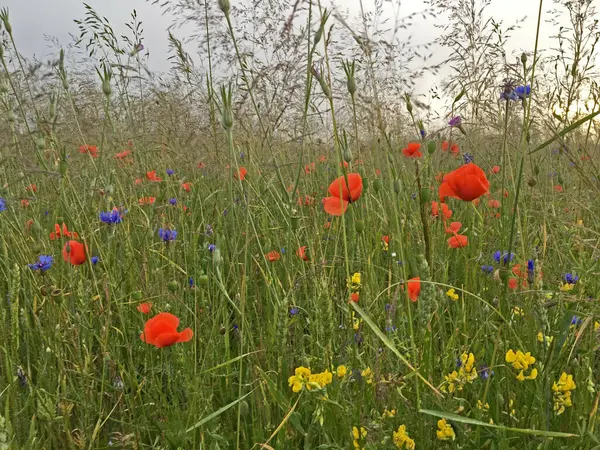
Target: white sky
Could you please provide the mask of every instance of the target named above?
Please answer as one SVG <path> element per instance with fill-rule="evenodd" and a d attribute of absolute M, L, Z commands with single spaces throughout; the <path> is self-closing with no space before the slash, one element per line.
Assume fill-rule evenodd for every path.
<path fill-rule="evenodd" d="M 78 29 L 73 19 L 84 17 L 85 10 L 81 0 L 2 0 L 1 4 L 9 9 L 13 33 L 21 53 L 27 56 L 35 55 L 44 59 L 49 55 L 49 45 L 45 39 L 45 35 L 55 36 L 64 46 L 71 41 L 69 33 L 77 35 Z M 173 21 L 173 17 L 163 17 L 158 6 L 154 6 L 143 0 L 88 0 L 89 4 L 101 15 L 107 17 L 118 34 L 125 32 L 124 23 L 129 21 L 132 10 L 137 10 L 139 20 L 143 22 L 145 47 L 150 53 L 149 65 L 152 70 L 165 71 L 169 66 L 167 62 L 167 35 L 166 30 Z M 507 25 L 512 24 L 516 19 L 524 16 L 528 18 L 523 27 L 513 35 L 509 51 L 533 50 L 537 15 L 539 4 L 538 0 L 493 0 L 489 11 L 497 21 L 502 21 Z M 435 30 L 430 23 L 421 23 L 411 30 L 416 42 L 430 41 Z M 411 12 L 426 8 L 422 0 L 403 0 L 401 15 L 406 16 Z M 359 12 L 359 0 L 333 0 L 339 7 Z M 549 44 L 550 25 L 543 22 L 541 35 L 545 37 L 541 43 L 541 48 Z M 552 6 L 550 0 L 545 0 L 545 10 Z M 366 9 L 373 0 L 363 0 Z M 230 0 L 232 4 L 250 0 Z M 177 31 L 176 35 L 181 38 L 183 31 Z M 188 52 L 193 53 L 193 48 L 187 48 Z"/>

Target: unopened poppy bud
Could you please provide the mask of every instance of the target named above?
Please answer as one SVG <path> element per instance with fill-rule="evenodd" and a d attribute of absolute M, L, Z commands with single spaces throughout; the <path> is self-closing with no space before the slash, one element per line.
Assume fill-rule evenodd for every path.
<path fill-rule="evenodd" d="M 361 233 L 364 231 L 365 227 L 365 225 L 364 220 L 360 219 L 359 220 L 355 220 L 354 225 L 355 223 L 355 229 L 357 233 Z"/>
<path fill-rule="evenodd" d="M 8 116 L 7 118 L 10 123 L 14 122 L 14 114 L 12 110 L 8 110 L 7 115 Z"/>
<path fill-rule="evenodd" d="M 295 231 L 299 228 L 299 217 L 295 216 L 291 217 L 291 222 L 292 230 Z"/>
<path fill-rule="evenodd" d="M 132 299 L 135 301 L 140 301 L 142 298 L 142 292 L 138 290 L 132 293 Z"/>
<path fill-rule="evenodd" d="M 356 83 L 353 77 L 349 77 L 347 81 L 347 86 L 348 92 L 352 95 L 354 95 L 356 93 L 357 89 Z"/>
<path fill-rule="evenodd" d="M 527 57 L 526 53 L 523 52 L 520 58 L 523 65 L 525 65 L 527 61 Z"/>
<path fill-rule="evenodd" d="M 410 98 L 408 94 L 406 94 L 405 97 L 407 112 L 408 110 L 409 114 L 412 114 L 413 108 L 412 109 L 412 104 Z"/>
<path fill-rule="evenodd" d="M 323 32 L 323 28 L 321 25 L 315 34 L 314 39 L 314 45 L 316 46 L 321 39 L 322 37 Z"/>
<path fill-rule="evenodd" d="M 222 259 L 220 249 L 217 247 L 213 252 L 213 262 L 216 267 L 220 266 L 222 262 Z"/>
<path fill-rule="evenodd" d="M 368 189 L 368 185 L 369 179 L 368 177 L 364 177 L 362 178 L 363 186 L 363 191 L 367 189 Z"/>
<path fill-rule="evenodd" d="M 505 268 L 501 268 L 499 271 L 499 275 L 501 280 L 505 283 L 508 282 L 509 276 L 510 275 L 509 271 Z"/>
<path fill-rule="evenodd" d="M 168 283 L 167 286 L 170 292 L 176 292 L 179 286 L 177 282 L 173 280 Z"/>
<path fill-rule="evenodd" d="M 62 175 L 60 176 L 65 176 L 67 172 L 67 161 L 65 160 L 61 160 L 59 166 L 59 173 Z"/>
<path fill-rule="evenodd" d="M 54 101 L 51 101 L 49 105 L 49 117 L 53 119 L 56 113 L 56 105 Z"/>
<path fill-rule="evenodd" d="M 40 294 L 45 297 L 46 296 L 48 295 L 48 291 L 46 286 L 42 286 L 40 289 Z"/>
<path fill-rule="evenodd" d="M 223 111 L 222 116 L 222 125 L 225 130 L 230 130 L 233 126 L 233 115 L 231 109 L 226 107 Z"/>
<path fill-rule="evenodd" d="M 202 288 L 204 288 L 208 286 L 209 279 L 208 275 L 204 274 L 198 277 L 198 286 Z"/>
<path fill-rule="evenodd" d="M 226 15 L 228 15 L 230 10 L 230 1 L 228 0 L 218 0 L 218 5 L 222 12 Z"/>
<path fill-rule="evenodd" d="M 430 202 L 431 196 L 431 192 L 429 188 L 422 187 L 420 191 L 420 198 L 421 204 L 426 204 Z"/>
<path fill-rule="evenodd" d="M 45 148 L 45 138 L 42 136 L 38 136 L 40 137 L 36 138 L 35 143 L 38 150 L 41 150 Z"/>
<path fill-rule="evenodd" d="M 112 93 L 111 85 L 110 84 L 110 80 L 107 78 L 105 78 L 102 83 L 102 90 L 105 96 L 109 97 Z"/>
<path fill-rule="evenodd" d="M 373 184 L 373 188 L 376 193 L 378 193 L 380 190 L 382 186 L 382 184 L 381 180 L 377 179 L 376 179 Z"/>
<path fill-rule="evenodd" d="M 557 179 L 558 183 L 562 185 L 564 182 L 564 181 L 561 175 L 559 174 L 557 177 Z"/>
<path fill-rule="evenodd" d="M 401 184 L 399 179 L 395 179 L 393 183 L 394 192 L 397 194 L 400 193 L 401 189 Z"/>
<path fill-rule="evenodd" d="M 352 160 L 352 153 L 350 149 L 346 147 L 343 151 L 343 157 L 345 162 L 350 163 Z"/>
<path fill-rule="evenodd" d="M 436 144 L 435 141 L 429 141 L 427 145 L 427 149 L 429 154 L 431 155 L 435 152 L 436 148 Z"/>
<path fill-rule="evenodd" d="M 535 178 L 531 177 L 531 179 L 530 177 L 527 183 L 530 187 L 532 187 L 536 186 L 537 182 Z"/>

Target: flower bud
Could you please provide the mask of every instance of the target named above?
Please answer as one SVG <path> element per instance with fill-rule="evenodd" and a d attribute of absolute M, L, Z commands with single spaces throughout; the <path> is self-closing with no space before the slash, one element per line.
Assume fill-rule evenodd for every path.
<path fill-rule="evenodd" d="M 381 180 L 377 179 L 373 181 L 373 188 L 376 194 L 377 193 L 381 190 L 382 184 Z"/>
<path fill-rule="evenodd" d="M 395 179 L 393 182 L 393 185 L 394 191 L 396 194 L 400 193 L 401 189 L 401 184 L 399 179 Z"/>
<path fill-rule="evenodd" d="M 59 166 L 59 173 L 62 175 L 60 176 L 65 176 L 67 172 L 67 161 L 65 160 L 61 160 Z"/>
<path fill-rule="evenodd" d="M 218 5 L 220 10 L 226 15 L 228 15 L 230 10 L 230 1 L 228 0 L 218 0 Z"/>
<path fill-rule="evenodd" d="M 420 191 L 420 198 L 421 204 L 426 204 L 430 202 L 431 198 L 431 192 L 429 188 L 422 187 Z"/>
<path fill-rule="evenodd" d="M 523 52 L 520 58 L 523 65 L 525 65 L 527 61 L 527 57 L 526 53 Z"/>
<path fill-rule="evenodd" d="M 364 231 L 365 227 L 365 225 L 364 220 L 360 219 L 354 221 L 355 227 L 355 229 L 357 233 L 361 233 Z"/>
<path fill-rule="evenodd" d="M 36 138 L 35 143 L 38 150 L 41 150 L 45 148 L 45 138 L 42 136 L 38 136 L 40 137 Z"/>
<path fill-rule="evenodd" d="M 343 149 L 343 158 L 345 162 L 350 163 L 352 160 L 352 154 L 351 150 L 347 147 Z"/>
<path fill-rule="evenodd" d="M 225 130 L 230 130 L 233 126 L 233 115 L 231 109 L 227 107 L 226 106 L 223 110 L 222 117 L 222 125 Z"/>
<path fill-rule="evenodd" d="M 198 277 L 198 286 L 202 288 L 204 288 L 208 286 L 209 279 L 208 275 L 204 274 Z"/>
<path fill-rule="evenodd" d="M 301 219 L 297 216 L 292 216 L 291 219 L 291 226 L 293 231 L 297 231 L 299 227 L 299 219 Z"/>
<path fill-rule="evenodd" d="M 435 141 L 429 141 L 427 145 L 427 149 L 429 154 L 431 155 L 435 152 L 436 148 L 436 144 Z"/>
<path fill-rule="evenodd" d="M 103 79 L 102 86 L 102 90 L 105 96 L 109 97 L 112 93 L 111 84 L 110 86 L 110 81 L 107 76 L 107 78 Z"/>
<path fill-rule="evenodd" d="M 170 292 L 176 292 L 179 286 L 177 282 L 173 280 L 168 283 L 167 286 Z"/>
<path fill-rule="evenodd" d="M 533 188 L 535 185 L 536 187 L 537 182 L 535 178 L 531 177 L 527 182 L 528 185 Z"/>
<path fill-rule="evenodd" d="M 219 267 L 222 263 L 222 258 L 221 253 L 219 248 L 218 247 L 214 250 L 213 255 L 213 262 L 216 267 Z"/>
<path fill-rule="evenodd" d="M 323 31 L 323 27 L 319 27 L 319 28 L 315 34 L 314 39 L 314 46 L 316 46 L 321 39 L 322 37 Z"/>
<path fill-rule="evenodd" d="M 132 293 L 132 299 L 135 301 L 140 301 L 142 298 L 142 292 L 138 290 Z"/>

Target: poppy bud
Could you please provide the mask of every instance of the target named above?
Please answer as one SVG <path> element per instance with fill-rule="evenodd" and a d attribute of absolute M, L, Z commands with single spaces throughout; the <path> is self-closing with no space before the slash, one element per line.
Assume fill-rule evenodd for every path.
<path fill-rule="evenodd" d="M 221 253 L 219 248 L 218 247 L 214 250 L 213 255 L 213 262 L 216 267 L 218 267 L 221 265 L 222 261 Z"/>
<path fill-rule="evenodd" d="M 218 5 L 222 12 L 226 15 L 228 15 L 230 10 L 230 1 L 228 0 L 218 0 Z"/>
<path fill-rule="evenodd" d="M 48 291 L 46 286 L 43 286 L 40 288 L 40 292 L 43 297 L 44 295 L 44 297 L 48 295 Z"/>
<path fill-rule="evenodd" d="M 520 59 L 522 64 L 524 65 L 522 66 L 525 66 L 527 61 L 527 57 L 526 53 L 523 52 L 521 55 Z"/>
<path fill-rule="evenodd" d="M 365 227 L 365 225 L 364 220 L 358 219 L 360 220 L 355 220 L 354 225 L 355 223 L 355 229 L 358 233 L 362 233 L 364 231 Z"/>
<path fill-rule="evenodd" d="M 316 46 L 321 39 L 322 37 L 323 32 L 323 28 L 321 25 L 315 34 L 314 39 L 314 45 Z"/>
<path fill-rule="evenodd" d="M 219 330 L 220 334 L 223 335 L 226 333 L 226 328 L 223 326 L 221 326 Z"/>
<path fill-rule="evenodd" d="M 431 197 L 431 193 L 429 189 L 424 187 L 420 189 L 420 198 L 421 204 L 428 204 L 430 201 Z"/>
<path fill-rule="evenodd" d="M 353 77 L 347 79 L 347 86 L 348 92 L 352 95 L 354 95 L 357 89 L 356 83 Z"/>
<path fill-rule="evenodd" d="M 533 188 L 537 183 L 536 179 L 532 177 L 530 178 L 529 178 L 528 182 L 527 182 L 529 186 Z"/>
<path fill-rule="evenodd" d="M 350 163 L 352 160 L 352 153 L 350 149 L 346 147 L 343 151 L 343 157 L 345 162 Z"/>
<path fill-rule="evenodd" d="M 10 123 L 14 122 L 14 114 L 12 110 L 13 109 L 9 109 L 7 113 L 7 118 Z"/>
<path fill-rule="evenodd" d="M 502 268 L 500 269 L 499 270 L 499 276 L 501 280 L 505 283 L 509 281 L 508 280 L 510 273 L 506 268 Z"/>
<path fill-rule="evenodd" d="M 376 179 L 373 184 L 373 188 L 376 193 L 378 193 L 382 186 L 382 184 L 381 180 L 377 179 Z"/>
<path fill-rule="evenodd" d="M 178 285 L 177 281 L 173 281 L 175 280 L 168 282 L 167 286 L 170 292 L 176 292 L 179 286 Z"/>
<path fill-rule="evenodd" d="M 401 189 L 400 179 L 395 179 L 393 183 L 394 192 L 397 194 L 400 193 Z"/>
<path fill-rule="evenodd" d="M 561 175 L 559 174 L 557 177 L 558 184 L 562 184 L 560 185 L 564 184 L 564 181 Z"/>
<path fill-rule="evenodd" d="M 368 187 L 368 181 L 369 181 L 368 177 L 363 177 L 362 179 L 363 187 L 363 191 L 367 189 Z"/>
<path fill-rule="evenodd" d="M 412 111 L 413 111 L 411 102 L 410 98 L 408 94 L 406 94 L 405 98 L 407 111 L 412 115 Z"/>
<path fill-rule="evenodd" d="M 35 143 L 38 150 L 41 150 L 45 148 L 45 138 L 42 136 L 38 136 L 40 137 L 36 138 Z"/>
<path fill-rule="evenodd" d="M 111 84 L 110 86 L 110 81 L 107 76 L 107 78 L 104 78 L 102 84 L 102 90 L 105 96 L 109 97 L 112 93 Z"/>
<path fill-rule="evenodd" d="M 209 279 L 208 275 L 204 274 L 198 277 L 198 286 L 199 286 L 203 288 L 208 286 Z"/>
<path fill-rule="evenodd" d="M 222 114 L 222 125 L 225 130 L 229 130 L 232 128 L 233 124 L 233 115 L 231 109 L 227 107 L 225 107 Z"/>
<path fill-rule="evenodd" d="M 142 298 L 142 293 L 141 291 L 137 291 L 132 293 L 132 299 L 137 302 L 138 300 L 139 302 Z"/>
<path fill-rule="evenodd" d="M 435 141 L 429 141 L 427 145 L 427 149 L 429 154 L 431 155 L 435 152 L 436 148 L 436 144 Z"/>
<path fill-rule="evenodd" d="M 291 218 L 291 222 L 292 230 L 295 231 L 298 229 L 299 225 L 299 217 L 295 216 L 294 216 L 292 217 Z"/>

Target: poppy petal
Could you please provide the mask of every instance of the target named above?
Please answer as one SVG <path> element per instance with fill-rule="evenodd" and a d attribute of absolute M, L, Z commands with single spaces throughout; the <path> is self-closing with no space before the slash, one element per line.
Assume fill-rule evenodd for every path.
<path fill-rule="evenodd" d="M 328 214 L 336 216 L 340 216 L 345 213 L 348 206 L 349 202 L 340 198 L 336 197 L 327 197 L 323 199 L 323 205 L 324 209 Z"/>
<path fill-rule="evenodd" d="M 191 340 L 193 336 L 193 332 L 190 328 L 186 328 L 180 333 L 177 342 L 187 342 Z"/>

